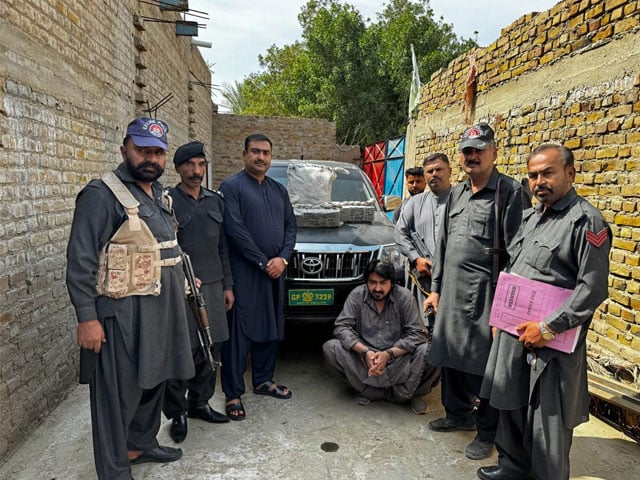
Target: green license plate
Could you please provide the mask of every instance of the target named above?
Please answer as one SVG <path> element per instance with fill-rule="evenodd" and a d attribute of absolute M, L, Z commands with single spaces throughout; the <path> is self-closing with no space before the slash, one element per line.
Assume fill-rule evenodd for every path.
<path fill-rule="evenodd" d="M 334 301 L 334 289 L 294 289 L 289 291 L 289 306 L 306 306 L 329 305 L 333 305 Z"/>

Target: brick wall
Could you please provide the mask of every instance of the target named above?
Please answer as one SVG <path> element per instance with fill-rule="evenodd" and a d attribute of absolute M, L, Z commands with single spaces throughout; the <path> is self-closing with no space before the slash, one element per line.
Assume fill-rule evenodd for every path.
<path fill-rule="evenodd" d="M 211 71 L 188 37 L 176 37 L 174 24 L 146 21 L 143 16 L 170 21 L 182 18 L 177 12 L 162 11 L 151 3 L 135 0 L 1 0 L 0 5 L 0 223 L 0 408 L 6 415 L 0 435 L 0 463 L 31 433 L 77 382 L 78 352 L 75 342 L 76 319 L 64 283 L 67 241 L 77 192 L 89 181 L 120 163 L 119 147 L 128 121 L 168 96 L 174 96 L 159 109 L 157 116 L 168 122 L 170 147 L 163 183 L 172 185 L 179 180 L 171 161 L 175 147 L 194 139 L 204 142 L 214 154 L 212 164 L 216 172 L 216 183 L 241 168 L 240 155 L 245 135 L 261 130 L 273 139 L 277 158 L 298 157 L 304 146 L 305 158 L 352 160 L 359 158 L 359 147 L 336 147 L 334 124 L 321 120 L 218 116 L 210 97 Z"/>
<path fill-rule="evenodd" d="M 273 142 L 273 159 L 297 159 L 303 153 L 305 159 L 346 161 L 357 164 L 360 160 L 360 151 L 358 146 L 335 145 L 335 124 L 326 120 L 276 117 L 241 116 L 226 114 L 214 115 L 211 156 L 212 170 L 212 184 L 216 186 L 225 178 L 243 168 L 242 153 L 245 137 L 254 133 L 264 133 Z"/>
<path fill-rule="evenodd" d="M 262 131 L 274 141 L 274 158 L 297 158 L 304 149 L 305 158 L 359 161 L 359 148 L 335 146 L 335 126 L 326 121 L 214 115 L 207 84 L 212 83 L 209 69 L 187 38 L 175 37 L 173 25 L 136 20 L 136 15 L 175 21 L 179 15 L 136 0 L 19 0 L 0 1 L 0 278 L 0 409 L 6 414 L 0 438 L 0 461 L 12 452 L 67 393 L 76 380 L 75 318 L 64 284 L 65 253 L 75 196 L 84 184 L 119 163 L 118 149 L 127 121 L 167 95 L 175 95 L 157 114 L 169 123 L 172 149 L 163 182 L 172 184 L 177 178 L 170 163 L 173 147 L 196 138 L 207 144 L 212 155 L 213 185 L 240 168 L 242 141 L 247 134 Z M 541 14 L 524 16 L 503 30 L 501 38 L 485 49 L 475 51 L 479 68 L 476 120 L 488 120 L 496 126 L 500 169 L 514 175 L 523 175 L 525 157 L 532 146 L 546 140 L 563 141 L 577 153 L 579 171 L 577 188 L 604 212 L 615 231 L 609 299 L 598 313 L 590 336 L 592 348 L 640 363 L 639 183 L 640 138 L 638 1 L 566 1 Z M 468 63 L 465 55 L 436 73 L 423 89 L 420 117 L 412 126 L 407 144 L 420 162 L 429 151 L 443 150 L 455 158 L 457 140 L 464 127 L 460 109 Z"/>
<path fill-rule="evenodd" d="M 577 163 L 576 190 L 603 212 L 614 233 L 609 282 L 609 298 L 596 313 L 588 338 L 590 355 L 603 360 L 615 359 L 618 364 L 628 362 L 630 368 L 640 363 L 640 129 L 640 2 L 619 0 L 563 0 L 546 12 L 525 15 L 501 31 L 501 37 L 492 44 L 474 52 L 478 69 L 477 96 L 474 121 L 486 120 L 495 127 L 498 150 L 498 169 L 520 179 L 526 173 L 526 158 L 531 149 L 545 142 L 562 143 L 574 151 Z M 465 127 L 462 109 L 464 86 L 470 66 L 468 55 L 463 55 L 433 74 L 428 84 L 422 87 L 419 117 L 412 126 L 407 143 L 419 164 L 432 151 L 445 151 L 453 160 L 455 179 L 460 179 L 458 140 Z M 628 378 L 639 388 L 638 378 Z"/>
<path fill-rule="evenodd" d="M 120 163 L 119 150 L 127 123 L 144 109 L 170 93 L 175 96 L 157 114 L 170 125 L 169 141 L 173 147 L 195 138 L 210 144 L 212 105 L 209 89 L 191 82 L 212 83 L 209 69 L 188 37 L 176 37 L 173 24 L 134 21 L 134 15 L 176 20 L 180 15 L 139 1 L 5 0 L 0 1 L 0 218 L 0 409 L 5 414 L 0 437 L 0 462 L 30 434 L 77 381 L 78 350 L 75 344 L 76 319 L 64 285 L 65 253 L 76 193 L 91 179 Z M 173 183 L 177 178 L 169 161 L 164 183 Z"/>

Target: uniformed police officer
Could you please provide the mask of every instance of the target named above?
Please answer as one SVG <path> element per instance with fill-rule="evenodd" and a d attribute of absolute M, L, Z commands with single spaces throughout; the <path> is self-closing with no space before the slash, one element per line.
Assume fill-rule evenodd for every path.
<path fill-rule="evenodd" d="M 587 332 L 595 310 L 607 296 L 609 261 L 612 233 L 601 213 L 586 200 L 578 195 L 572 185 L 575 177 L 574 158 L 571 151 L 560 145 L 546 144 L 534 149 L 528 160 L 528 175 L 530 188 L 540 203 L 525 212 L 523 225 L 512 246 L 511 273 L 574 291 L 568 300 L 553 314 L 534 322 L 525 322 L 518 326 L 519 338 L 499 330 L 493 342 L 481 392 L 500 412 L 496 446 L 498 450 L 498 466 L 483 467 L 478 470 L 478 478 L 486 480 L 526 480 L 531 473 L 539 480 L 569 480 L 569 455 L 574 427 L 587 421 L 589 413 L 586 353 Z M 555 335 L 582 325 L 574 353 L 563 353 L 546 346 Z"/>
<path fill-rule="evenodd" d="M 520 183 L 498 171 L 494 163 L 497 157 L 493 128 L 483 121 L 463 132 L 460 145 L 462 170 L 470 177 L 452 188 L 447 204 L 435 251 L 432 276 L 432 292 L 425 302 L 425 311 L 430 306 L 437 312 L 430 355 L 431 363 L 443 367 L 442 386 L 442 400 L 447 416 L 429 422 L 430 429 L 440 432 L 460 430 L 478 431 L 476 437 L 465 449 L 465 456 L 475 460 L 486 458 L 492 454 L 499 413 L 485 400 L 477 401 L 492 340 L 491 329 L 488 321 L 494 290 L 494 283 L 500 270 L 506 266 L 508 258 L 505 249 L 517 233 L 522 220 L 522 211 L 530 206 L 530 201 Z"/>
<path fill-rule="evenodd" d="M 220 343 L 229 338 L 225 311 L 230 309 L 234 303 L 233 285 L 226 238 L 223 229 L 224 203 L 222 193 L 202 187 L 208 164 L 203 143 L 194 141 L 181 146 L 176 150 L 173 160 L 181 181 L 175 188 L 169 189 L 178 225 L 178 241 L 182 249 L 190 256 L 196 277 L 202 282 L 200 292 L 204 297 L 214 344 L 214 351 L 219 350 Z M 186 438 L 188 430 L 187 417 L 198 418 L 213 423 L 229 422 L 228 416 L 214 410 L 208 403 L 214 394 L 216 374 L 207 361 L 197 339 L 196 320 L 190 310 L 191 338 L 196 375 L 187 381 L 173 380 L 167 382 L 163 411 L 167 417 L 173 419 L 169 434 L 176 443 L 182 442 Z"/>
<path fill-rule="evenodd" d="M 94 457 L 98 478 L 102 480 L 131 480 L 131 465 L 146 462 L 171 462 L 181 458 L 182 450 L 159 445 L 156 436 L 160 426 L 162 401 L 166 379 L 172 378 L 191 378 L 194 374 L 185 306 L 185 282 L 170 208 L 157 179 L 163 173 L 166 159 L 168 127 L 163 121 L 150 118 L 137 118 L 129 124 L 120 150 L 123 161 L 112 174 L 91 182 L 78 194 L 67 252 L 67 287 L 78 318 L 77 342 L 83 350 L 81 360 L 81 380 L 89 382 L 93 433 Z M 125 229 L 126 235 L 119 237 Z"/>

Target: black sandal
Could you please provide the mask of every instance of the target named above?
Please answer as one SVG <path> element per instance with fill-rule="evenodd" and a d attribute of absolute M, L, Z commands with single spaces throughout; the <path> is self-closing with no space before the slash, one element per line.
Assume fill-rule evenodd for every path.
<path fill-rule="evenodd" d="M 233 421 L 240 421 L 246 419 L 246 412 L 243 405 L 241 401 L 235 403 L 229 403 L 225 404 L 226 415 Z"/>
<path fill-rule="evenodd" d="M 254 387 L 252 391 L 256 394 L 266 395 L 274 397 L 280 399 L 288 399 L 292 397 L 292 392 L 286 386 L 277 384 L 272 381 L 267 381 L 262 384 L 258 387 Z M 285 394 L 285 390 L 287 391 Z"/>

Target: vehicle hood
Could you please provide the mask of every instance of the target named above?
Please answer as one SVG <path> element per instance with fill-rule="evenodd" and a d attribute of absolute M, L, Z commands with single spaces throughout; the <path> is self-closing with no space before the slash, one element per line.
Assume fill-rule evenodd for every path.
<path fill-rule="evenodd" d="M 302 227 L 297 229 L 297 243 L 336 244 L 350 244 L 356 246 L 364 246 L 393 244 L 394 227 L 386 217 L 382 213 L 376 212 L 374 221 L 370 223 L 344 223 L 340 227 L 326 228 L 312 228 Z"/>

